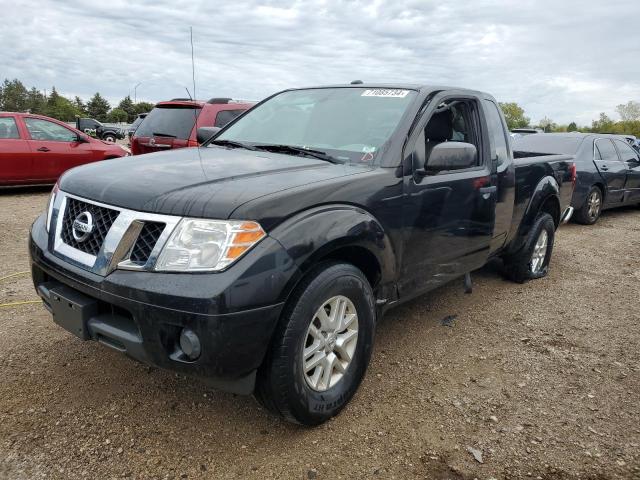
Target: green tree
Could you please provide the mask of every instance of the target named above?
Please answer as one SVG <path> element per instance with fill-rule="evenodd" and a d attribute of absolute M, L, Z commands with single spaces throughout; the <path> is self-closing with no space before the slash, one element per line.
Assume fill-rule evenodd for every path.
<path fill-rule="evenodd" d="M 502 110 L 506 120 L 509 130 L 516 128 L 521 128 L 529 126 L 530 119 L 525 116 L 525 111 L 518 104 L 514 102 L 510 102 L 506 103 L 500 102 L 499 104 Z"/>
<path fill-rule="evenodd" d="M 5 79 L 2 85 L 2 102 L 0 110 L 6 111 L 23 112 L 28 109 L 28 92 L 24 85 L 17 79 L 11 80 Z"/>
<path fill-rule="evenodd" d="M 79 96 L 75 96 L 73 103 L 75 107 L 79 113 L 79 116 L 84 116 L 87 114 L 85 105 L 81 98 Z"/>
<path fill-rule="evenodd" d="M 105 99 L 97 92 L 88 102 L 86 108 L 88 116 L 95 119 L 99 121 L 106 121 L 107 115 L 110 109 L 110 103 Z"/>
<path fill-rule="evenodd" d="M 551 119 L 545 116 L 539 122 L 539 128 L 543 129 L 544 132 L 547 133 L 555 131 L 558 127 L 556 123 L 551 120 Z"/>
<path fill-rule="evenodd" d="M 621 104 L 616 107 L 616 111 L 620 116 L 623 122 L 631 121 L 640 120 L 640 102 L 630 101 L 625 104 Z"/>
<path fill-rule="evenodd" d="M 601 112 L 598 120 L 592 121 L 591 131 L 597 133 L 613 133 L 614 129 L 615 122 L 610 118 L 603 112 Z"/>
<path fill-rule="evenodd" d="M 139 102 L 135 104 L 135 111 L 136 115 L 142 113 L 147 113 L 151 111 L 154 107 L 154 104 L 147 102 Z"/>
<path fill-rule="evenodd" d="M 73 121 L 80 113 L 75 106 L 73 102 L 58 93 L 55 87 L 53 87 L 51 93 L 46 101 L 45 114 L 53 118 L 64 121 Z"/>
<path fill-rule="evenodd" d="M 577 125 L 575 122 L 571 122 L 567 127 L 567 132 L 573 132 L 578 130 Z"/>
<path fill-rule="evenodd" d="M 108 114 L 106 121 L 116 123 L 123 122 L 128 122 L 128 115 L 126 111 L 118 107 L 111 110 Z"/>
<path fill-rule="evenodd" d="M 46 114 L 46 109 L 47 103 L 44 94 L 38 90 L 34 86 L 29 91 L 27 95 L 27 108 L 30 113 L 39 114 Z"/>
<path fill-rule="evenodd" d="M 126 121 L 130 123 L 134 120 L 137 114 L 135 108 L 134 104 L 130 97 L 131 96 L 126 96 L 119 104 L 117 108 L 118 109 L 126 112 L 127 117 Z"/>

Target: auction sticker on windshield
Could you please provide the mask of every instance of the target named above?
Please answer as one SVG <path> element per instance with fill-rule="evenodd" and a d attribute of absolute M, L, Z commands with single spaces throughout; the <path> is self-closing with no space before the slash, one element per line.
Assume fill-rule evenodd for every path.
<path fill-rule="evenodd" d="M 392 89 L 370 89 L 364 91 L 361 96 L 372 97 L 384 97 L 403 98 L 407 96 L 409 92 L 408 90 Z"/>

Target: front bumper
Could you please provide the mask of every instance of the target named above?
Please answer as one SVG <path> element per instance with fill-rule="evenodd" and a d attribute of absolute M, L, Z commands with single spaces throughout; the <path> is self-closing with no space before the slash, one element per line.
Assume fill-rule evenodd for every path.
<path fill-rule="evenodd" d="M 268 237 L 231 268 L 224 272 L 204 274 L 141 272 L 117 270 L 104 277 L 70 264 L 50 252 L 47 247 L 48 239 L 42 215 L 32 227 L 29 245 L 34 285 L 48 309 L 52 311 L 52 293 L 71 299 L 74 305 L 88 305 L 75 325 L 81 325 L 82 333 L 72 332 L 85 339 L 95 340 L 146 364 L 204 378 L 215 387 L 238 393 L 252 393 L 256 372 L 266 353 L 286 297 L 286 287 L 297 272 L 295 265 L 281 245 Z M 180 354 L 179 337 L 183 327 L 196 333 L 201 343 L 201 353 L 197 359 L 191 360 Z M 59 324 L 70 330 L 69 323 L 60 318 Z"/>

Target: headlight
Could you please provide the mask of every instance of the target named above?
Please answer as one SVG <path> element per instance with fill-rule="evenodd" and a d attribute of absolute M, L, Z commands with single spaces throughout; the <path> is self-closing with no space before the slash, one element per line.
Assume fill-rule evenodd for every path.
<path fill-rule="evenodd" d="M 237 260 L 262 239 L 267 235 L 258 223 L 251 221 L 227 221 L 196 219 L 185 218 L 180 221 L 163 248 L 156 263 L 155 270 L 164 271 L 219 271 L 230 265 Z"/>
<path fill-rule="evenodd" d="M 50 196 L 47 208 L 47 215 L 45 227 L 47 232 L 49 232 L 51 227 L 50 225 L 51 223 L 54 204 L 56 195 L 59 189 L 57 182 L 53 188 Z"/>

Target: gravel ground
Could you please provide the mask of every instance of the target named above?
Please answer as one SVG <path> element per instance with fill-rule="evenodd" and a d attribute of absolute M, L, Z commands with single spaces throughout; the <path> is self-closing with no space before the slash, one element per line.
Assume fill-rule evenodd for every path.
<path fill-rule="evenodd" d="M 495 265 L 474 273 L 474 294 L 465 296 L 458 281 L 394 310 L 379 324 L 372 363 L 360 390 L 343 413 L 323 426 L 307 429 L 287 424 L 264 411 L 253 399 L 212 391 L 197 381 L 143 366 L 92 342 L 82 342 L 53 324 L 49 315 L 39 303 L 0 308 L 0 478 L 22 479 L 41 478 L 436 478 L 468 479 L 513 478 L 640 478 L 640 312 L 638 299 L 640 282 L 640 209 L 624 209 L 605 213 L 597 227 L 565 226 L 559 231 L 550 276 L 521 286 L 502 280 Z M 0 191 L 0 277 L 29 269 L 26 248 L 29 225 L 46 206 L 46 190 Z M 27 274 L 0 280 L 0 303 L 37 299 Z"/>

